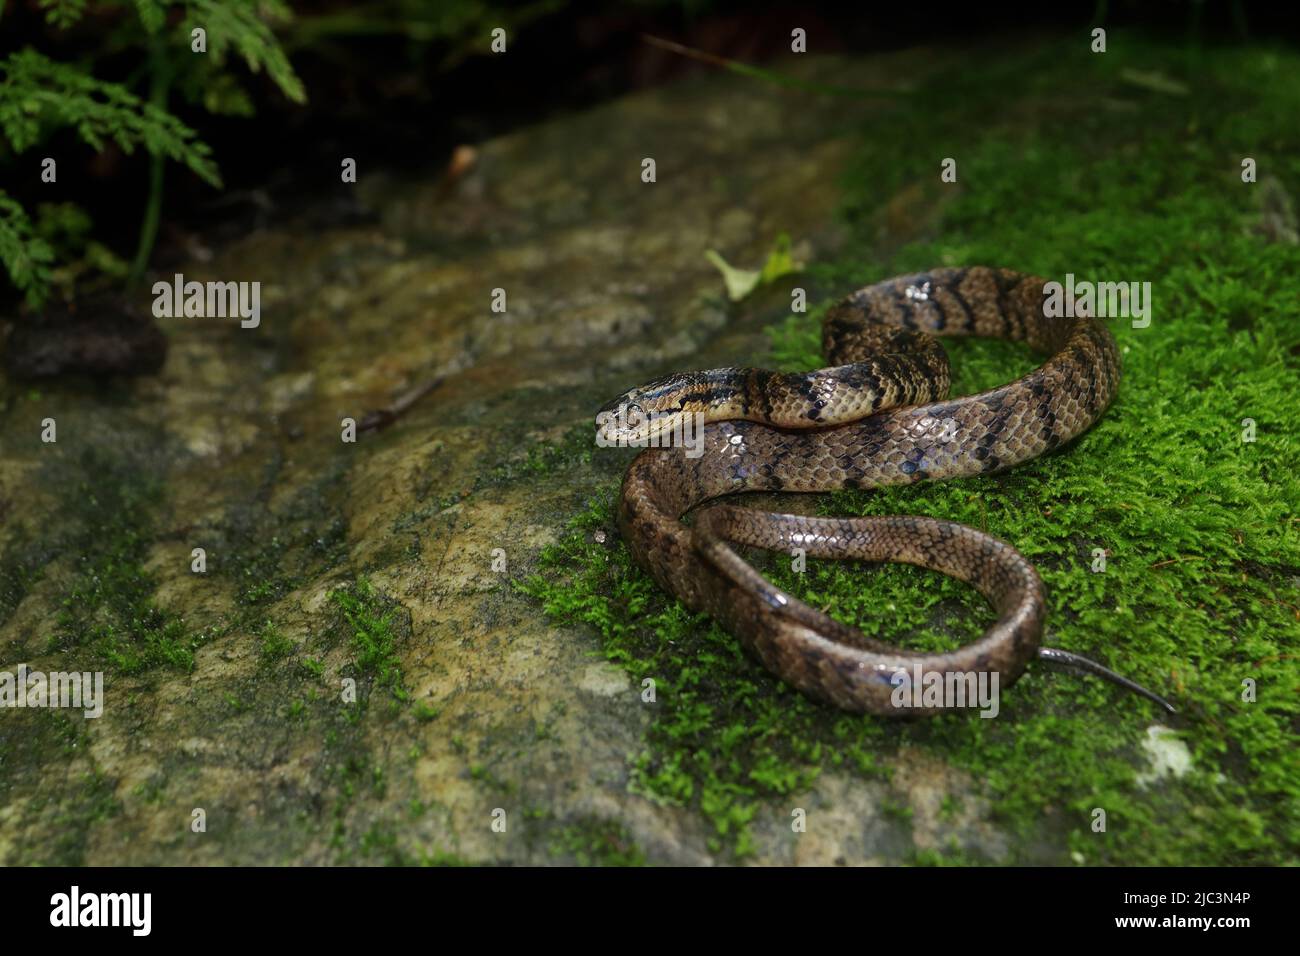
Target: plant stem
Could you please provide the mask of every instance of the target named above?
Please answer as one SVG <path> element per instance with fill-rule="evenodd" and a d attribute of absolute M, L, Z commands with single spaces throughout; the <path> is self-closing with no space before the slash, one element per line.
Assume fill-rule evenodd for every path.
<path fill-rule="evenodd" d="M 161 212 L 163 180 L 165 157 L 156 151 L 150 155 L 150 177 L 149 192 L 141 225 L 137 248 L 127 279 L 128 289 L 137 287 L 147 268 L 156 241 Z M 150 57 L 150 103 L 161 109 L 166 109 L 171 79 L 171 69 L 160 41 L 154 37 Z"/>

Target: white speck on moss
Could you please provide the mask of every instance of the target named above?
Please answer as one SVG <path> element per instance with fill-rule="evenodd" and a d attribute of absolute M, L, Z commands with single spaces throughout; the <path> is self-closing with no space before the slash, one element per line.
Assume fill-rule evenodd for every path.
<path fill-rule="evenodd" d="M 1147 728 L 1147 738 L 1143 742 L 1142 747 L 1149 761 L 1149 768 L 1138 774 L 1137 781 L 1139 786 L 1145 787 L 1159 780 L 1169 777 L 1176 779 L 1181 778 L 1192 768 L 1192 756 L 1186 745 L 1172 729 L 1159 724 L 1155 724 Z"/>

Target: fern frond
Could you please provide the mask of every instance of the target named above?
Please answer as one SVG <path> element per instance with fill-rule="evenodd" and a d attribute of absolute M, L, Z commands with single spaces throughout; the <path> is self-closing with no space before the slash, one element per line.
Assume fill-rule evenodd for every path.
<path fill-rule="evenodd" d="M 266 20 L 287 20 L 291 15 L 288 6 L 279 0 L 191 0 L 183 26 L 187 38 L 194 27 L 204 27 L 207 37 L 209 54 L 219 63 L 231 47 L 238 52 L 252 71 L 256 73 L 263 69 L 287 97 L 298 104 L 306 101 L 305 89 Z"/>
<path fill-rule="evenodd" d="M 147 33 L 151 35 L 156 34 L 165 24 L 165 3 L 154 0 L 133 0 L 141 23 Z"/>
<path fill-rule="evenodd" d="M 0 128 L 18 153 L 35 144 L 45 130 L 70 125 L 88 145 L 99 152 L 109 140 L 127 153 L 142 145 L 148 152 L 178 161 L 216 188 L 222 183 L 209 147 L 198 139 L 195 131 L 162 108 L 141 100 L 119 84 L 100 81 L 66 64 L 57 63 L 29 48 L 12 54 L 0 63 Z"/>
<path fill-rule="evenodd" d="M 54 251 L 47 242 L 35 234 L 31 221 L 22 206 L 0 190 L 0 257 L 14 285 L 25 294 L 26 301 L 34 308 L 39 308 L 47 297 L 50 278 L 50 267 L 54 257 Z"/>
<path fill-rule="evenodd" d="M 50 25 L 60 29 L 66 28 L 81 20 L 84 15 L 86 6 L 86 0 L 39 0 L 39 7 L 45 11 L 46 22 Z"/>

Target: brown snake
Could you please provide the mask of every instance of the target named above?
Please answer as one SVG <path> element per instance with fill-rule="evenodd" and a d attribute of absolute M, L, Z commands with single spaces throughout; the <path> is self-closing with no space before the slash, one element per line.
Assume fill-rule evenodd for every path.
<path fill-rule="evenodd" d="M 618 525 L 636 560 L 691 610 L 707 612 L 755 654 L 771 672 L 810 695 L 847 710 L 893 716 L 940 713 L 944 705 L 900 709 L 895 692 L 902 673 L 938 674 L 947 682 L 981 674 L 1009 687 L 1035 658 L 1111 680 L 1174 711 L 1164 699 L 1086 658 L 1040 645 L 1047 612 L 1043 584 L 1030 563 L 1007 543 L 964 525 L 927 517 L 815 518 L 715 505 L 695 515 L 693 528 L 682 521 L 687 512 L 720 495 L 751 491 L 816 492 L 969 476 L 1005 469 L 1052 450 L 1088 430 L 1114 399 L 1120 378 L 1119 354 L 1112 333 L 1094 317 L 1048 318 L 1043 311 L 1045 280 L 1004 270 L 972 266 L 899 277 L 859 290 L 828 311 L 823 324 L 823 349 L 831 367 L 793 375 L 746 367 L 677 374 L 630 390 L 605 406 L 596 420 L 603 443 L 654 445 L 686 416 L 703 422 L 703 453 L 691 458 L 682 447 L 650 447 L 634 460 L 623 480 Z M 732 549 L 731 543 L 835 559 L 914 563 L 971 583 L 989 600 L 1000 616 L 980 639 L 948 653 L 922 653 L 889 646 L 833 619 L 767 582 Z M 943 348 L 931 334 L 996 337 L 1022 342 L 1051 358 L 1024 378 L 976 395 L 948 400 L 949 368 Z"/>

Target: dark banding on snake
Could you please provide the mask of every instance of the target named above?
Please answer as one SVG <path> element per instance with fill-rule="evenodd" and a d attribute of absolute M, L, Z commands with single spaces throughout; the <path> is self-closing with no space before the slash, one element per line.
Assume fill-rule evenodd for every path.
<path fill-rule="evenodd" d="M 816 372 L 801 389 L 779 374 L 738 377 L 727 369 L 678 377 L 680 390 L 662 389 L 652 401 L 706 415 L 702 454 L 689 456 L 680 448 L 649 448 L 631 462 L 619 501 L 619 526 L 635 559 L 691 610 L 709 613 L 776 674 L 808 694 L 847 710 L 895 716 L 942 711 L 897 708 L 888 674 L 917 665 L 945 677 L 996 672 L 1003 688 L 1011 685 L 1033 659 L 1098 676 L 1173 709 L 1156 695 L 1095 662 L 1058 649 L 1040 647 L 1047 612 L 1043 586 L 1031 564 L 1010 545 L 976 529 L 927 517 L 823 518 L 772 514 L 725 504 L 698 507 L 724 494 L 765 491 L 815 492 L 971 476 L 1011 467 L 1065 444 L 1092 426 L 1117 394 L 1120 356 L 1111 332 L 1092 317 L 1052 318 L 1043 313 L 1045 279 L 1008 271 L 973 266 L 899 277 L 856 291 L 826 313 L 822 345 L 830 361 L 858 360 Z M 952 651 L 933 655 L 896 648 L 834 620 L 768 583 L 731 548 L 733 544 L 788 551 L 797 540 L 810 556 L 914 563 L 968 581 L 984 594 L 1001 616 L 980 639 Z M 947 359 L 926 330 L 1021 340 L 1050 356 L 1043 365 L 1016 381 L 977 395 L 949 400 Z M 962 306 L 965 322 L 950 324 L 941 303 L 946 296 Z M 629 391 L 606 407 L 634 398 L 644 403 L 647 389 Z M 770 390 L 747 395 L 761 381 Z"/>

